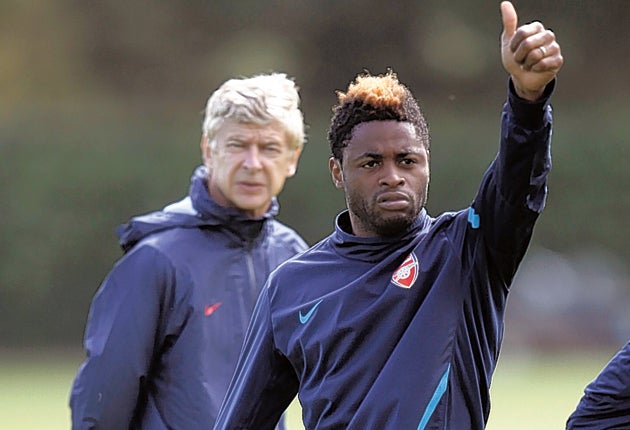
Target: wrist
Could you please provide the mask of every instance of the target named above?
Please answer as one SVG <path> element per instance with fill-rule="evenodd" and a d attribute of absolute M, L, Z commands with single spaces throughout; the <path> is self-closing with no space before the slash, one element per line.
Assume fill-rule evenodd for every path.
<path fill-rule="evenodd" d="M 514 88 L 516 95 L 523 99 L 530 101 L 535 101 L 541 98 L 544 93 L 545 87 L 536 90 L 532 90 L 526 89 L 520 86 L 514 81 Z"/>

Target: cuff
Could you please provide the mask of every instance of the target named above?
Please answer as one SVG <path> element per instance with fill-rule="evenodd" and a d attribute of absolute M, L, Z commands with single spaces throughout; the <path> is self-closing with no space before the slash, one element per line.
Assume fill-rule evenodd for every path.
<path fill-rule="evenodd" d="M 509 109 L 516 123 L 527 129 L 537 130 L 543 127 L 545 114 L 548 109 L 550 98 L 554 90 L 556 83 L 556 77 L 546 86 L 542 96 L 538 100 L 534 101 L 525 100 L 517 95 L 510 77 L 508 84 L 508 101 Z"/>

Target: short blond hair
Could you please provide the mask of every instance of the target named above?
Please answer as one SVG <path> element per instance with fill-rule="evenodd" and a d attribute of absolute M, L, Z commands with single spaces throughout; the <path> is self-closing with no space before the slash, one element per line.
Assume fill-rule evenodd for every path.
<path fill-rule="evenodd" d="M 297 84 L 284 73 L 258 74 L 248 78 L 230 79 L 223 83 L 209 98 L 206 105 L 204 119 L 202 125 L 202 133 L 212 145 L 215 136 L 225 119 L 234 119 L 239 122 L 265 125 L 276 120 L 284 128 L 289 139 L 289 144 L 292 149 L 301 149 L 305 141 L 305 126 L 302 112 L 299 107 L 300 99 Z"/>

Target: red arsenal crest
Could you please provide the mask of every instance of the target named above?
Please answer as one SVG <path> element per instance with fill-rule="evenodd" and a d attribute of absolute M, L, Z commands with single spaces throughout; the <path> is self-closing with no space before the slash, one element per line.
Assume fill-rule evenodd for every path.
<path fill-rule="evenodd" d="M 396 285 L 403 288 L 410 288 L 415 282 L 417 278 L 419 269 L 419 264 L 417 258 L 412 251 L 394 273 L 392 277 L 392 282 Z"/>

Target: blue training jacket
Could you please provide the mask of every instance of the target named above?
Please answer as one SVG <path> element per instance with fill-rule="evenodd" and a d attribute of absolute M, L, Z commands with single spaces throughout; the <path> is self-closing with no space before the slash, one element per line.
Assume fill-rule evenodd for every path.
<path fill-rule="evenodd" d="M 581 429 L 597 430 L 630 429 L 630 342 L 628 342 L 611 360 L 600 373 L 585 389 L 584 394 L 577 407 L 568 420 L 566 429 L 570 430 Z"/>
<path fill-rule="evenodd" d="M 211 429 L 235 367 L 249 320 L 259 292 L 271 270 L 290 257 L 306 248 L 306 244 L 294 231 L 273 219 L 279 208 L 275 200 L 267 214 L 259 219 L 249 219 L 239 210 L 220 206 L 210 198 L 205 185 L 205 168 L 200 166 L 192 177 L 189 197 L 158 212 L 134 218 L 118 229 L 121 246 L 128 252 L 115 265 L 100 287 L 92 302 L 85 334 L 87 358 L 81 366 L 73 384 L 70 401 L 73 429 Z"/>
<path fill-rule="evenodd" d="M 214 429 L 270 429 L 297 392 L 306 429 L 407 430 L 442 429 L 457 430 L 484 429 L 490 410 L 489 387 L 501 345 L 506 299 L 513 276 L 529 244 L 534 224 L 545 203 L 547 174 L 550 169 L 551 107 L 547 104 L 554 85 L 549 85 L 543 100 L 531 103 L 517 98 L 511 85 L 502 116 L 501 141 L 498 155 L 486 173 L 474 202 L 468 209 L 433 218 L 424 211 L 403 236 L 392 238 L 363 238 L 352 235 L 347 211 L 337 216 L 335 232 L 312 248 L 274 270 L 258 301 L 237 369 Z"/>

